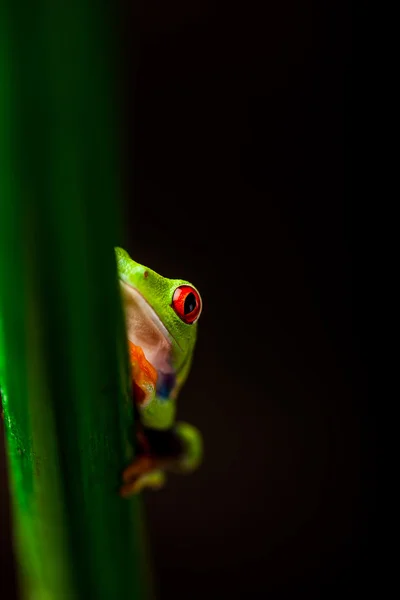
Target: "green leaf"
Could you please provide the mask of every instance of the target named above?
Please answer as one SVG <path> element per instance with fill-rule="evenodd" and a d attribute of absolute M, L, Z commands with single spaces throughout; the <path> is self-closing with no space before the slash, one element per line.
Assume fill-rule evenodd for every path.
<path fill-rule="evenodd" d="M 14 521 L 14 536 L 22 589 L 26 598 L 40 600 L 131 598 L 137 600 L 145 598 L 142 512 L 139 498 L 124 501 L 118 494 L 122 469 L 132 458 L 133 415 L 125 335 L 113 248 L 120 236 L 121 195 L 118 168 L 119 163 L 114 74 L 115 44 L 113 33 L 116 17 L 109 3 L 84 0 L 54 0 L 18 3 L 8 0 L 1 3 L 0 18 L 0 372 Z"/>

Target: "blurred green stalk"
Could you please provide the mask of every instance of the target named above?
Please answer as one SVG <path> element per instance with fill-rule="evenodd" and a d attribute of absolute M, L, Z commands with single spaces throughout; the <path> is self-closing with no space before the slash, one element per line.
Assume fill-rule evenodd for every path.
<path fill-rule="evenodd" d="M 125 336 L 113 250 L 120 232 L 120 197 L 118 169 L 118 144 L 114 78 L 115 44 L 114 36 L 116 17 L 111 3 L 86 0 L 20 2 L 1 0 L 0 7 L 0 382 L 2 390 L 14 521 L 14 539 L 23 597 L 32 600 L 113 599 L 140 600 L 144 597 L 140 500 L 124 501 L 118 495 L 121 471 L 132 456 L 131 438 L 133 419 Z"/>

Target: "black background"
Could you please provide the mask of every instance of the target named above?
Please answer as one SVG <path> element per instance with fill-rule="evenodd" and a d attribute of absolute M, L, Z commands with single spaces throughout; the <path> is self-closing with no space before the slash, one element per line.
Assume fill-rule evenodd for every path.
<path fill-rule="evenodd" d="M 146 494 L 150 535 L 160 599 L 253 598 L 267 594 L 273 600 L 305 594 L 310 598 L 335 598 L 373 584 L 371 544 L 367 541 L 374 523 L 374 438 L 368 412 L 363 340 L 356 316 L 358 294 L 351 191 L 350 84 L 351 29 L 349 7 L 333 2 L 246 3 L 242 4 L 166 2 L 154 1 L 122 5 L 124 113 L 123 117 L 124 169 L 126 184 L 126 236 L 121 242 L 137 260 L 166 276 L 188 278 L 201 291 L 204 303 L 193 370 L 180 398 L 179 417 L 197 425 L 204 434 L 205 456 L 203 467 L 191 477 L 171 476 L 164 492 Z M 2 471 L 1 579 L 13 583 L 4 478 Z"/>

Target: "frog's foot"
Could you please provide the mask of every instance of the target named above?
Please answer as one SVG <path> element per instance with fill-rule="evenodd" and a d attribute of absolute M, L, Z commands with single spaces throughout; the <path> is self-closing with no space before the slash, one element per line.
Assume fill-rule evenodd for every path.
<path fill-rule="evenodd" d="M 132 481 L 126 483 L 121 487 L 120 491 L 121 497 L 127 498 L 140 492 L 146 487 L 155 490 L 162 488 L 165 482 L 166 478 L 165 473 L 160 470 L 155 470 L 139 476 Z"/>
<path fill-rule="evenodd" d="M 169 461 L 165 460 L 165 459 L 147 455 L 138 456 L 123 472 L 123 482 L 127 483 L 138 477 L 149 473 L 155 470 L 161 470 L 165 469 L 168 465 Z"/>
<path fill-rule="evenodd" d="M 157 490 L 164 484 L 165 478 L 164 471 L 175 473 L 189 473 L 198 467 L 202 457 L 202 438 L 197 429 L 186 423 L 179 422 L 172 430 L 166 431 L 138 430 L 137 437 L 140 453 L 124 471 L 122 476 L 123 482 L 120 492 L 122 496 L 127 497 L 140 491 L 145 487 L 150 487 Z"/>
<path fill-rule="evenodd" d="M 123 483 L 120 492 L 123 497 L 127 497 L 140 491 L 145 487 L 149 487 L 153 489 L 159 489 L 163 486 L 165 479 L 164 469 L 169 465 L 167 460 L 147 455 L 143 455 L 136 458 L 123 472 Z"/>

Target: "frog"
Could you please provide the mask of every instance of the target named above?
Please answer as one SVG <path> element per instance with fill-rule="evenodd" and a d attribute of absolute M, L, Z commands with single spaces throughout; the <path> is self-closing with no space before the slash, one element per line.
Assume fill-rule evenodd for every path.
<path fill-rule="evenodd" d="M 198 290 L 188 281 L 181 279 L 170 279 L 162 276 L 132 259 L 126 250 L 117 246 L 115 250 L 118 280 L 123 310 L 131 375 L 131 386 L 135 417 L 135 457 L 123 470 L 120 492 L 122 497 L 129 498 L 147 488 L 155 490 L 163 488 L 166 482 L 167 473 L 190 473 L 197 469 L 202 461 L 203 449 L 202 435 L 196 427 L 184 421 L 176 420 L 177 399 L 188 377 L 192 365 L 197 336 L 198 321 L 202 311 L 202 299 Z"/>

